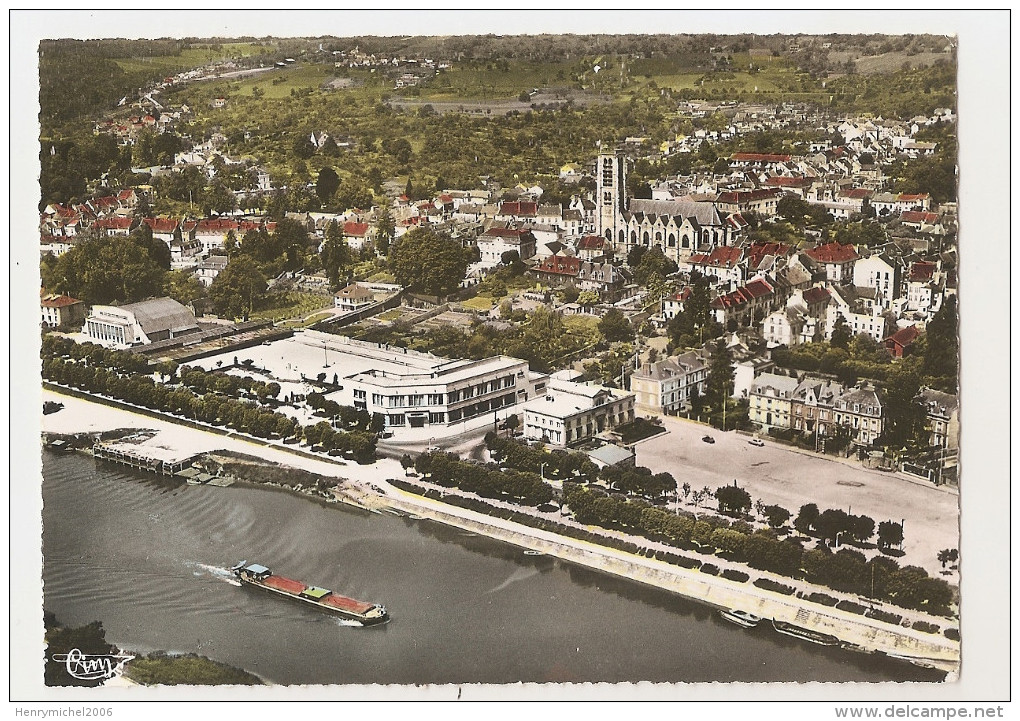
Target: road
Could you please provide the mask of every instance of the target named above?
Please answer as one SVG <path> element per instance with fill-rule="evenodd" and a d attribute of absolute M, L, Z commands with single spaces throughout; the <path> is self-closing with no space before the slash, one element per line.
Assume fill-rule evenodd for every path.
<path fill-rule="evenodd" d="M 866 469 L 855 463 L 795 451 L 766 439 L 763 448 L 748 445 L 748 436 L 731 432 L 725 433 L 685 419 L 663 418 L 669 432 L 638 443 L 636 447 L 636 462 L 656 472 L 669 471 L 681 485 L 686 481 L 696 490 L 707 486 L 712 490 L 735 481 L 755 499 L 787 508 L 795 516 L 802 505 L 813 502 L 822 510 L 833 508 L 871 517 L 877 524 L 884 520 L 904 521 L 904 557 L 899 559 L 900 565 L 918 565 L 956 585 L 959 581 L 956 574 L 940 576 L 941 565 L 937 560 L 938 550 L 959 547 L 959 497 L 955 490 L 907 480 L 905 476 Z M 700 439 L 710 434 L 716 442 L 710 445 Z"/>

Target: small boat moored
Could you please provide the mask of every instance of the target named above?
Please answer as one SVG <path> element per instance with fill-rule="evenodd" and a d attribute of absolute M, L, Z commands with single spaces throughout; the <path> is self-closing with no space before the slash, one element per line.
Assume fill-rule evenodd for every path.
<path fill-rule="evenodd" d="M 747 628 L 754 628 L 761 622 L 762 618 L 758 616 L 742 610 L 736 609 L 731 609 L 727 610 L 719 609 L 719 616 L 737 625 Z"/>
<path fill-rule="evenodd" d="M 781 621 L 773 620 L 773 626 L 777 632 L 788 636 L 820 645 L 827 646 L 837 646 L 841 645 L 841 641 L 836 637 L 832 635 L 798 626 L 791 623 Z"/>

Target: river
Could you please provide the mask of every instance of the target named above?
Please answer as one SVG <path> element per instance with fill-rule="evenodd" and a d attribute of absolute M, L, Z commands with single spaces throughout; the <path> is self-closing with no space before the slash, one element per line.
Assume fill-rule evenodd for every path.
<path fill-rule="evenodd" d="M 66 625 L 101 620 L 110 642 L 130 651 L 193 652 L 245 669 L 277 684 L 593 682 L 832 681 L 935 681 L 943 675 L 903 663 L 800 642 L 776 633 L 765 623 L 749 632 L 727 623 L 705 607 L 655 589 L 548 558 L 524 555 L 520 549 L 432 522 L 372 513 L 318 502 L 272 488 L 237 485 L 227 488 L 186 485 L 77 455 L 58 455 L 44 451 L 43 534 L 45 607 Z M 242 560 L 262 563 L 283 575 L 388 607 L 390 623 L 362 629 L 287 599 L 238 585 L 226 569 Z"/>

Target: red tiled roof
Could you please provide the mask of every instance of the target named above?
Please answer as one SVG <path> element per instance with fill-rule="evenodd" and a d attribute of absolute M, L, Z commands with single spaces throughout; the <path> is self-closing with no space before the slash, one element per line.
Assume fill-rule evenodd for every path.
<path fill-rule="evenodd" d="M 937 268 L 936 263 L 928 261 L 917 261 L 911 264 L 909 275 L 909 281 L 920 282 L 930 280 L 933 276 Z"/>
<path fill-rule="evenodd" d="M 886 342 L 891 342 L 904 347 L 908 346 L 913 343 L 920 334 L 920 332 L 916 325 L 912 325 L 901 329 L 892 334 L 885 339 Z"/>
<path fill-rule="evenodd" d="M 716 267 L 726 267 L 731 268 L 735 266 L 740 262 L 743 252 L 740 248 L 734 247 L 721 246 L 716 248 L 708 255 L 692 255 L 688 261 L 693 265 L 702 265 Z"/>
<path fill-rule="evenodd" d="M 762 261 L 766 255 L 781 256 L 787 255 L 790 251 L 790 247 L 784 244 L 772 242 L 767 242 L 763 243 L 755 243 L 745 248 L 746 253 L 751 267 L 757 267 Z"/>
<path fill-rule="evenodd" d="M 179 220 L 168 218 L 145 218 L 144 222 L 151 228 L 154 233 L 172 233 L 179 225 Z"/>
<path fill-rule="evenodd" d="M 199 221 L 197 227 L 196 232 L 202 234 L 224 234 L 232 230 L 236 231 L 238 228 L 238 223 L 234 220 L 223 218 L 207 218 Z"/>
<path fill-rule="evenodd" d="M 764 297 L 773 293 L 773 289 L 765 280 L 758 278 L 750 282 L 744 287 L 747 293 L 748 293 L 754 298 Z"/>
<path fill-rule="evenodd" d="M 808 256 L 814 260 L 821 263 L 844 263 L 856 260 L 860 257 L 852 245 L 843 245 L 836 242 L 833 242 L 804 251 Z"/>
<path fill-rule="evenodd" d="M 822 301 L 831 298 L 830 292 L 823 287 L 818 286 L 807 289 L 803 293 L 803 297 L 806 303 L 810 304 L 814 304 Z"/>
<path fill-rule="evenodd" d="M 757 279 L 736 290 L 713 299 L 710 305 L 714 308 L 727 308 L 734 307 L 746 304 L 757 298 L 765 297 L 773 293 L 773 289 L 768 283 L 761 279 Z"/>
<path fill-rule="evenodd" d="M 344 222 L 344 235 L 355 237 L 363 237 L 368 234 L 369 224 L 365 223 L 351 222 Z"/>
<path fill-rule="evenodd" d="M 801 177 L 777 176 L 768 178 L 765 182 L 765 185 L 771 187 L 809 187 L 813 182 L 811 178 Z"/>
<path fill-rule="evenodd" d="M 127 189 L 120 191 L 117 197 L 119 201 L 126 201 L 131 199 L 135 197 L 135 191 L 132 189 Z"/>
<path fill-rule="evenodd" d="M 46 295 L 41 298 L 41 305 L 45 307 L 56 308 L 61 308 L 73 305 L 82 302 L 82 301 L 66 295 Z"/>
<path fill-rule="evenodd" d="M 902 193 L 898 195 L 897 200 L 900 202 L 908 202 L 928 200 L 929 196 L 927 193 L 915 194 L 906 194 Z"/>
<path fill-rule="evenodd" d="M 903 211 L 900 216 L 901 221 L 915 223 L 919 223 L 934 224 L 938 219 L 938 215 L 935 213 L 920 211 Z"/>
<path fill-rule="evenodd" d="M 97 228 L 112 230 L 129 230 L 133 222 L 133 218 L 129 217 L 112 216 L 98 219 L 95 224 Z"/>
<path fill-rule="evenodd" d="M 840 196 L 852 199 L 866 199 L 871 197 L 874 195 L 874 191 L 866 188 L 853 188 L 846 191 L 840 192 Z"/>
<path fill-rule="evenodd" d="M 732 160 L 744 162 L 787 162 L 792 158 L 788 155 L 751 153 L 736 153 L 731 156 Z"/>
<path fill-rule="evenodd" d="M 559 275 L 576 276 L 580 270 L 581 262 L 579 258 L 572 256 L 565 256 L 553 255 L 546 258 L 538 265 L 534 269 L 535 271 Z"/>
<path fill-rule="evenodd" d="M 596 235 L 589 235 L 581 238 L 578 242 L 578 250 L 600 250 L 604 248 L 606 242 L 603 237 Z"/>
<path fill-rule="evenodd" d="M 506 202 L 501 205 L 499 215 L 524 216 L 537 216 L 538 204 L 534 202 Z"/>

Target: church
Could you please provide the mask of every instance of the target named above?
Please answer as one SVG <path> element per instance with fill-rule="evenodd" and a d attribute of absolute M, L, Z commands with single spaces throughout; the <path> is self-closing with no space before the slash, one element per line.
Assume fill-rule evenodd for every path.
<path fill-rule="evenodd" d="M 695 253 L 710 252 L 717 247 L 735 244 L 740 230 L 745 224 L 735 215 L 720 213 L 715 203 L 684 200 L 657 200 L 628 198 L 626 191 L 627 159 L 620 150 L 613 153 L 603 153 L 598 156 L 596 171 L 597 233 L 609 242 L 618 256 L 625 257 L 634 246 L 649 248 L 659 246 L 665 256 L 679 264 Z"/>

